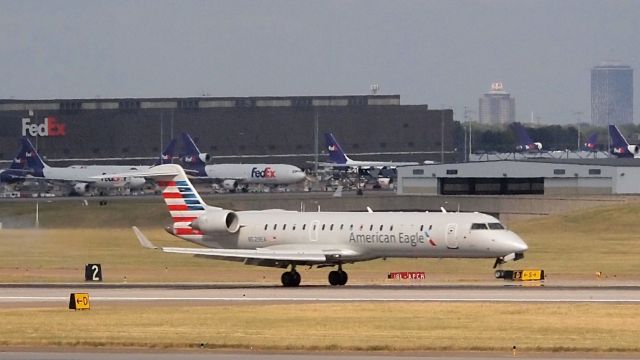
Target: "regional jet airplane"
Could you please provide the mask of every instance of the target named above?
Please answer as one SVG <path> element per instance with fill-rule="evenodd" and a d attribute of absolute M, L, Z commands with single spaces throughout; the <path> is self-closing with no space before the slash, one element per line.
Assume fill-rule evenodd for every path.
<path fill-rule="evenodd" d="M 386 167 L 391 168 L 399 166 L 420 165 L 416 162 L 402 162 L 380 161 L 359 161 L 350 159 L 342 149 L 333 133 L 325 133 L 325 142 L 329 156 L 330 162 L 326 163 L 319 163 L 319 166 L 328 167 L 334 167 L 345 168 L 349 167 L 354 168 L 372 168 L 376 167 L 379 168 Z M 429 161 L 424 163 L 434 163 Z"/>
<path fill-rule="evenodd" d="M 609 125 L 609 132 L 611 139 L 611 147 L 610 152 L 617 157 L 622 158 L 640 158 L 640 146 L 636 145 L 630 145 L 617 127 L 616 125 Z"/>
<path fill-rule="evenodd" d="M 59 183 L 71 186 L 72 192 L 82 195 L 95 189 L 106 190 L 120 188 L 139 189 L 143 187 L 146 181 L 143 177 L 127 175 L 126 173 L 150 168 L 147 166 L 97 165 L 74 165 L 67 167 L 52 167 L 47 165 L 39 155 L 27 137 L 22 137 L 21 141 L 27 164 L 27 166 L 31 171 L 30 175 L 36 178 L 41 178 L 50 182 Z M 170 162 L 175 146 L 175 141 L 171 141 L 165 149 L 155 165 Z M 114 176 L 103 176 L 117 173 L 124 173 L 124 175 Z"/>
<path fill-rule="evenodd" d="M 255 184 L 262 184 L 274 186 L 294 184 L 303 181 L 306 177 L 305 173 L 299 168 L 295 166 L 286 164 L 219 164 L 205 165 L 211 158 L 209 154 L 200 152 L 194 141 L 188 133 L 182 134 L 185 149 L 185 153 L 182 157 L 183 163 L 187 172 L 197 178 L 207 178 L 212 179 L 226 190 L 235 191 L 242 185 Z"/>
<path fill-rule="evenodd" d="M 508 230 L 494 217 L 480 213 L 422 212 L 304 212 L 280 210 L 248 211 L 235 211 L 209 206 L 204 202 L 192 185 L 181 167 L 172 163 L 155 167 L 135 175 L 153 178 L 163 190 L 163 195 L 174 223 L 166 229 L 170 234 L 202 246 L 201 248 L 155 247 L 137 227 L 133 229 L 140 243 L 147 248 L 159 249 L 165 252 L 189 254 L 219 259 L 241 261 L 246 264 L 290 269 L 281 275 L 282 285 L 289 287 L 298 286 L 302 280 L 297 270 L 297 266 L 338 267 L 329 273 L 328 280 L 331 285 L 345 285 L 349 277 L 342 267 L 346 264 L 381 258 L 496 258 L 496 264 L 521 259 L 528 246 L 519 236 Z"/>

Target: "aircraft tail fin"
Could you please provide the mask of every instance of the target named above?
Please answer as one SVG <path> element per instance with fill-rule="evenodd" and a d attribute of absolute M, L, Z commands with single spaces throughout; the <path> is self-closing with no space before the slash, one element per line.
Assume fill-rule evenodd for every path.
<path fill-rule="evenodd" d="M 206 153 L 201 153 L 191 136 L 187 133 L 185 131 L 182 135 L 184 149 L 184 153 L 181 157 L 182 162 L 185 168 L 186 169 L 192 171 L 190 172 L 196 171 L 198 176 L 206 176 L 205 167 L 206 163 L 210 161 L 210 155 Z"/>
<path fill-rule="evenodd" d="M 340 145 L 333 134 L 334 133 L 324 133 L 325 141 L 330 160 L 331 162 L 339 164 L 346 164 L 350 160 L 346 154 L 345 154 Z"/>
<path fill-rule="evenodd" d="M 21 140 L 22 150 L 21 148 L 20 154 L 24 153 L 24 158 L 26 159 L 27 167 L 33 171 L 35 176 L 43 177 L 43 169 L 47 168 L 48 166 L 42 159 L 35 149 L 32 144 L 27 137 L 22 137 Z"/>
<path fill-rule="evenodd" d="M 616 125 L 609 125 L 609 134 L 611 138 L 611 147 L 610 152 L 614 155 L 620 157 L 634 157 L 640 154 L 640 147 L 637 145 L 630 145 L 624 137 Z"/>
<path fill-rule="evenodd" d="M 531 138 L 522 124 L 515 122 L 512 126 L 515 133 L 518 139 L 517 145 L 516 146 L 516 150 L 521 151 L 536 151 L 542 150 L 542 144 L 539 142 L 534 142 Z"/>
<path fill-rule="evenodd" d="M 190 226 L 193 221 L 205 212 L 207 208 L 214 208 L 207 205 L 189 180 L 185 172 L 181 166 L 176 164 L 164 164 L 149 168 L 150 169 L 128 174 L 131 176 L 139 176 L 154 179 L 156 183 L 161 189 L 163 198 L 167 206 L 173 221 L 173 226 L 167 229 L 168 233 L 190 240 L 196 240 L 202 238 L 202 233 L 198 230 L 194 229 Z"/>
<path fill-rule="evenodd" d="M 176 140 L 174 137 L 167 145 L 154 165 L 169 164 L 173 163 L 172 162 L 173 157 L 175 154 L 175 150 Z"/>
<path fill-rule="evenodd" d="M 587 151 L 597 151 L 598 146 L 597 143 L 598 133 L 593 133 L 586 141 L 584 144 L 584 149 Z"/>

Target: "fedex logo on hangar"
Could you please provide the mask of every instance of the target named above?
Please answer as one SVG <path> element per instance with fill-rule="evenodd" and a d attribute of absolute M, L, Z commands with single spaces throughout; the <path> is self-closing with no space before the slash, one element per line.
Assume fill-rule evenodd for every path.
<path fill-rule="evenodd" d="M 66 124 L 60 122 L 54 117 L 49 116 L 44 118 L 44 122 L 41 124 L 31 124 L 31 118 L 22 118 L 22 136 L 28 136 L 26 135 L 35 136 L 47 137 L 52 136 L 66 136 Z"/>
<path fill-rule="evenodd" d="M 257 167 L 253 167 L 251 171 L 251 177 L 254 178 L 275 178 L 276 174 L 275 170 L 270 167 L 263 168 L 265 169 L 260 171 Z"/>

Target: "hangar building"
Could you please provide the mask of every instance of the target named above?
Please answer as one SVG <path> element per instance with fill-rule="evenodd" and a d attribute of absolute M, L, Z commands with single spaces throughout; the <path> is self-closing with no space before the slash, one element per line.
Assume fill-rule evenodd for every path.
<path fill-rule="evenodd" d="M 152 163 L 172 137 L 184 131 L 190 132 L 201 151 L 211 153 L 215 162 L 274 162 L 289 163 L 308 168 L 315 155 L 315 125 L 317 120 L 320 141 L 319 150 L 324 148 L 322 133 L 331 131 L 335 133 L 344 150 L 355 158 L 375 158 L 379 160 L 410 161 L 438 160 L 452 161 L 455 157 L 457 123 L 453 122 L 453 110 L 430 110 L 427 105 L 400 105 L 400 95 L 354 95 L 348 96 L 236 97 L 144 98 L 38 100 L 0 99 L 0 160 L 11 161 L 18 148 L 18 138 L 25 133 L 37 145 L 40 152 L 50 160 L 64 159 L 54 164 L 58 166 L 80 163 L 83 158 L 88 163 L 122 162 L 132 164 Z"/>
<path fill-rule="evenodd" d="M 398 194 L 454 195 L 521 195 L 525 194 L 546 195 L 591 195 L 636 194 L 640 193 L 640 159 L 611 159 L 571 159 L 506 160 L 443 164 L 402 167 L 398 169 Z"/>

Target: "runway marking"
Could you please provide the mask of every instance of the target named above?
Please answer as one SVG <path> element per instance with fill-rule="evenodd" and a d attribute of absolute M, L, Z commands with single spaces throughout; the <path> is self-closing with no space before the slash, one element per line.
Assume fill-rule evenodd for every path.
<path fill-rule="evenodd" d="M 531 303 L 574 303 L 578 302 L 587 303 L 640 303 L 640 299 L 581 299 L 577 298 L 563 299 L 537 299 L 525 298 L 505 299 L 483 298 L 316 298 L 266 297 L 101 297 L 91 297 L 92 301 L 212 301 L 231 302 L 238 301 L 249 302 L 253 301 L 258 302 L 280 301 L 285 302 L 392 302 L 495 302 L 512 303 L 516 302 Z M 68 297 L 58 297 L 16 296 L 4 296 L 0 298 L 0 302 L 22 301 L 46 302 L 51 301 L 68 301 Z"/>

